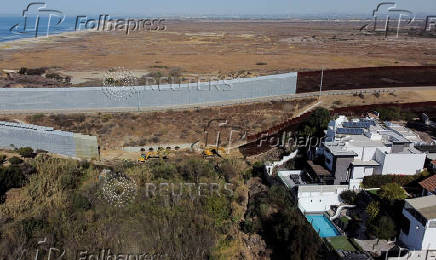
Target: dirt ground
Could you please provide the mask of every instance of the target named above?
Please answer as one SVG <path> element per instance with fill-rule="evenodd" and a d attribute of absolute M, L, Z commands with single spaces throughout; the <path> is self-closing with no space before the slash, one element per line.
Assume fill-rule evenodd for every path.
<path fill-rule="evenodd" d="M 314 99 L 301 99 L 292 101 L 275 101 L 263 103 L 257 103 L 223 107 L 215 107 L 198 109 L 172 110 L 157 112 L 127 113 L 98 113 L 76 114 L 37 114 L 31 115 L 17 114 L 0 116 L 0 120 L 9 121 L 20 121 L 40 125 L 51 126 L 57 129 L 98 136 L 102 149 L 118 149 L 123 146 L 140 146 L 177 143 L 192 143 L 198 141 L 205 143 L 207 137 L 207 143 L 215 144 L 218 134 L 223 145 L 228 143 L 232 133 L 232 143 L 242 139 L 244 134 L 250 134 L 255 133 L 290 118 L 295 114 L 316 102 Z"/>
<path fill-rule="evenodd" d="M 393 104 L 398 103 L 407 103 L 429 101 L 436 101 L 436 87 L 425 87 L 421 88 L 403 88 L 397 89 L 392 93 L 382 93 L 378 95 L 370 93 L 366 93 L 361 96 L 349 95 L 339 95 L 323 96 L 321 99 L 321 106 L 328 108 L 346 107 L 376 104 L 391 103 Z"/>
<path fill-rule="evenodd" d="M 436 101 L 436 88 L 401 88 L 392 93 L 382 93 L 378 95 L 366 93 L 362 96 L 356 95 L 340 95 L 324 96 L 319 100 L 315 98 L 309 98 L 267 102 L 221 107 L 216 107 L 152 112 L 130 113 L 96 113 L 74 114 L 21 114 L 1 115 L 0 120 L 21 122 L 54 127 L 57 129 L 98 136 L 99 142 L 102 148 L 102 159 L 108 160 L 117 159 L 127 159 L 136 160 L 138 153 L 126 152 L 121 150 L 121 146 L 155 146 L 160 144 L 181 143 L 193 143 L 199 140 L 203 145 L 207 139 L 208 144 L 214 144 L 219 134 L 221 145 L 226 146 L 231 139 L 232 145 L 243 139 L 245 134 L 250 135 L 255 134 L 281 123 L 305 111 L 316 103 L 320 106 L 332 109 L 336 108 L 366 105 L 389 104 L 428 101 Z"/>
<path fill-rule="evenodd" d="M 417 65 L 427 65 L 436 64 L 436 38 L 426 38 L 405 36 L 385 38 L 379 35 L 366 35 L 358 31 L 362 22 L 312 21 L 294 21 L 290 20 L 270 21 L 240 21 L 236 20 L 218 21 L 199 20 L 179 21 L 166 21 L 167 31 L 157 32 L 137 32 L 126 35 L 120 32 L 73 33 L 46 38 L 21 40 L 17 42 L 0 43 L 0 69 L 18 69 L 22 67 L 49 67 L 72 77 L 72 82 L 77 84 L 101 82 L 101 73 L 113 67 L 123 67 L 137 72 L 161 71 L 166 72 L 179 67 L 184 75 L 232 75 L 241 71 L 250 71 L 252 76 L 292 71 L 317 70 L 321 68 L 342 68 L 376 66 Z"/>
<path fill-rule="evenodd" d="M 187 21 L 167 21 L 167 31 L 133 33 L 127 36 L 122 33 L 70 33 L 46 38 L 21 40 L 17 42 L 0 43 L 0 70 L 10 69 L 47 67 L 64 75 L 69 75 L 73 84 L 83 86 L 101 84 L 101 76 L 110 68 L 123 67 L 134 72 L 137 77 L 152 71 L 166 73 L 178 68 L 184 75 L 238 76 L 247 77 L 293 71 L 320 70 L 318 69 L 384 66 L 436 65 L 436 38 L 423 38 L 402 35 L 398 38 L 363 34 L 359 32 L 361 22 L 326 22 L 281 20 L 277 21 L 240 21 L 234 20 L 222 21 L 191 20 Z M 0 120 L 20 120 L 24 122 L 56 127 L 54 128 L 98 136 L 104 155 L 115 158 L 122 158 L 118 147 L 152 145 L 163 143 L 187 143 L 205 139 L 205 130 L 212 125 L 213 130 L 208 131 L 208 142 L 213 143 L 219 131 L 219 122 L 227 122 L 228 127 L 220 133 L 222 141 L 228 139 L 229 128 L 238 128 L 241 133 L 254 134 L 287 120 L 318 101 L 313 99 L 263 102 L 233 106 L 137 113 L 44 114 L 32 115 L 26 114 L 2 115 Z M 398 103 L 436 100 L 436 90 L 431 88 L 410 89 L 404 88 L 392 94 L 337 95 L 321 97 L 320 106 L 331 108 L 367 104 Z M 129 158 L 137 156 L 130 153 Z"/>

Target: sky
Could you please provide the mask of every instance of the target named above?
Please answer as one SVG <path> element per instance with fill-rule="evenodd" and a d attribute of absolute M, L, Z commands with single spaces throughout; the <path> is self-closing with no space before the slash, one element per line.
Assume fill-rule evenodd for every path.
<path fill-rule="evenodd" d="M 255 0 L 148 0 L 41 0 L 29 1 L 13 0 L 6 0 L 3 4 L 0 10 L 0 14 L 15 14 L 20 15 L 25 6 L 32 2 L 46 2 L 49 8 L 59 10 L 68 15 L 93 14 L 98 14 L 123 15 L 127 14 L 134 15 L 152 15 L 156 14 L 167 15 L 204 15 L 208 14 L 225 15 L 258 15 L 293 14 L 300 15 L 329 14 L 329 13 L 349 15 L 356 14 L 371 14 L 372 10 L 382 1 L 370 0 Z M 436 0 L 387 0 L 396 2 L 398 7 L 402 9 L 407 9 L 416 13 L 423 13 L 436 15 Z"/>

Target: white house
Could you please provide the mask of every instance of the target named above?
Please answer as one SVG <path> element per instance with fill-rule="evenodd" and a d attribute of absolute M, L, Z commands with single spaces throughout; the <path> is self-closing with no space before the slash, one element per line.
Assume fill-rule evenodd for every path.
<path fill-rule="evenodd" d="M 403 226 L 400 235 L 400 240 L 411 250 L 436 250 L 436 195 L 427 196 L 413 199 L 406 199 L 402 214 L 408 219 L 408 224 Z"/>
<path fill-rule="evenodd" d="M 298 197 L 298 206 L 300 210 L 304 213 L 309 212 L 321 212 L 328 211 L 332 205 L 339 205 L 341 204 L 339 196 L 342 192 L 349 189 L 349 185 L 299 185 L 298 188 L 297 199 Z"/>
<path fill-rule="evenodd" d="M 404 175 L 414 175 L 422 171 L 425 163 L 426 155 L 414 148 L 414 144 L 420 142 L 420 138 L 410 130 L 402 126 L 387 122 L 384 126 L 373 119 L 368 118 L 354 119 L 350 121 L 344 116 L 339 116 L 337 119 L 330 122 L 326 131 L 326 137 L 322 145 L 317 151 L 318 156 L 322 155 L 324 158 L 324 164 L 335 178 L 335 184 L 346 184 L 351 182 L 357 187 L 364 177 L 376 174 L 381 175 L 395 174 Z"/>

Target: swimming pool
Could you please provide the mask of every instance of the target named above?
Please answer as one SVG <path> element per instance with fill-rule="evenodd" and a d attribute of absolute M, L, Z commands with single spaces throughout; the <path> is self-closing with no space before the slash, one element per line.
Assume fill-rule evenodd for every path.
<path fill-rule="evenodd" d="M 322 215 L 306 215 L 307 220 L 309 221 L 315 230 L 319 235 L 319 236 L 323 238 L 326 237 L 332 237 L 340 235 L 339 231 L 336 228 L 326 216 Z"/>

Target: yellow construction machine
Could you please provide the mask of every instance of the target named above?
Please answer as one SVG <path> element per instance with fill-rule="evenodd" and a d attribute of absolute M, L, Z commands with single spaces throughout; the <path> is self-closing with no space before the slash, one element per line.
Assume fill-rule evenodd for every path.
<path fill-rule="evenodd" d="M 151 150 L 146 153 L 142 153 L 138 160 L 139 163 L 143 163 L 148 160 L 151 159 L 168 159 L 169 151 L 169 149 L 165 149 L 161 147 L 159 147 L 157 151 Z"/>
<path fill-rule="evenodd" d="M 203 157 L 203 158 L 218 157 L 222 157 L 221 154 L 225 153 L 225 149 L 221 147 L 207 147 L 205 148 L 204 149 L 202 153 Z"/>

